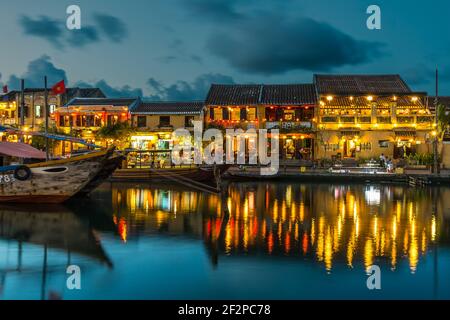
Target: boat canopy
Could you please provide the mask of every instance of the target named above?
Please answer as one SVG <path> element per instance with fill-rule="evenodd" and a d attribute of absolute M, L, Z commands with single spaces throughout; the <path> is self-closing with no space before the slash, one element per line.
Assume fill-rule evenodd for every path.
<path fill-rule="evenodd" d="M 0 142 L 0 155 L 12 156 L 13 157 L 32 159 L 46 159 L 46 153 L 39 150 L 27 144 L 21 143 L 4 142 Z"/>
<path fill-rule="evenodd" d="M 4 126 L 0 125 L 0 132 L 5 132 L 9 134 L 13 134 L 33 136 L 38 136 L 54 140 L 63 141 L 67 141 L 84 145 L 88 147 L 99 149 L 102 149 L 102 147 L 88 142 L 84 140 L 79 138 L 73 137 L 57 134 L 48 133 L 32 131 L 23 131 L 17 128 L 15 128 L 8 126 Z"/>

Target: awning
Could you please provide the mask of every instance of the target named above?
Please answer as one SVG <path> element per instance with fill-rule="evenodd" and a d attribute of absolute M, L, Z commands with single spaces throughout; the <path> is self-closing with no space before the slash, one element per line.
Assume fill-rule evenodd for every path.
<path fill-rule="evenodd" d="M 403 130 L 399 129 L 401 130 L 394 130 L 396 136 L 399 137 L 415 137 L 416 135 L 416 131 L 414 130 Z"/>
<path fill-rule="evenodd" d="M 347 128 L 349 129 L 344 129 L 340 131 L 340 134 L 343 136 L 359 136 L 361 132 L 361 130 L 359 129 Z"/>
<path fill-rule="evenodd" d="M 28 144 L 20 143 L 4 142 L 0 142 L 0 155 L 12 156 L 13 157 L 32 159 L 46 159 L 46 153 L 34 148 Z"/>

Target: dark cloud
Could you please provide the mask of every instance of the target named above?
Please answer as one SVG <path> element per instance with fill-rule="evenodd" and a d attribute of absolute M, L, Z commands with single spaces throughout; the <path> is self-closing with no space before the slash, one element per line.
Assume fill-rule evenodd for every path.
<path fill-rule="evenodd" d="M 173 84 L 166 86 L 153 78 L 150 78 L 147 83 L 152 93 L 147 99 L 156 101 L 157 100 L 172 101 L 195 100 L 201 100 L 205 99 L 212 83 L 233 84 L 234 82 L 232 77 L 220 74 L 209 73 L 207 74 L 201 75 L 191 82 L 179 81 Z"/>
<path fill-rule="evenodd" d="M 89 44 L 98 42 L 100 40 L 97 29 L 95 27 L 91 26 L 87 26 L 79 30 L 71 30 L 69 33 L 69 37 L 67 38 L 67 42 L 73 47 L 80 47 L 80 48 L 84 47 Z"/>
<path fill-rule="evenodd" d="M 233 21 L 240 19 L 242 16 L 235 8 L 235 4 L 236 0 L 230 0 L 226 1 L 222 0 L 210 0 L 206 1 L 202 0 L 183 0 L 182 3 L 197 17 L 209 19 L 216 22 Z"/>
<path fill-rule="evenodd" d="M 107 38 L 114 42 L 118 43 L 122 42 L 123 39 L 127 37 L 128 31 L 126 25 L 119 18 L 109 15 L 97 13 L 93 16 L 99 28 Z"/>
<path fill-rule="evenodd" d="M 23 75 L 19 76 L 15 75 L 11 75 L 8 81 L 8 85 L 11 90 L 20 88 L 20 79 L 25 79 L 25 83 L 26 87 L 30 88 L 37 87 L 44 87 L 44 76 L 48 76 L 48 82 L 49 86 L 50 86 L 62 80 L 64 80 L 67 84 L 67 77 L 65 71 L 56 67 L 52 62 L 50 56 L 44 55 L 37 59 L 32 61 L 28 64 L 27 71 Z"/>
<path fill-rule="evenodd" d="M 419 64 L 406 70 L 402 72 L 402 76 L 409 85 L 418 86 L 428 84 L 435 78 L 435 70 L 429 67 L 424 64 Z"/>
<path fill-rule="evenodd" d="M 22 28 L 24 33 L 31 36 L 42 38 L 48 41 L 52 44 L 56 46 L 61 46 L 61 39 L 63 35 L 63 22 L 59 21 L 46 16 L 40 16 L 37 20 L 24 15 L 19 18 L 19 24 Z"/>
<path fill-rule="evenodd" d="M 356 65 L 366 63 L 383 56 L 383 44 L 357 40 L 333 27 L 328 24 L 319 22 L 309 18 L 298 18 L 293 20 L 270 14 L 261 14 L 244 20 L 236 24 L 229 25 L 226 31 L 216 31 L 208 40 L 207 47 L 211 53 L 226 60 L 234 67 L 243 72 L 257 74 L 280 74 L 292 70 L 329 71 L 335 68 L 347 65 Z"/>
<path fill-rule="evenodd" d="M 82 48 L 90 44 L 98 43 L 104 38 L 116 43 L 121 42 L 128 34 L 126 26 L 119 18 L 113 16 L 101 14 L 94 14 L 95 25 L 88 26 L 83 24 L 81 30 L 68 30 L 65 25 L 65 21 L 57 20 L 47 16 L 41 16 L 35 19 L 25 15 L 21 16 L 19 20 L 19 24 L 23 30 L 24 34 L 44 39 L 48 41 L 59 49 L 63 49 L 67 45 L 76 48 Z"/>
<path fill-rule="evenodd" d="M 156 58 L 156 60 L 162 63 L 167 64 L 168 64 L 177 60 L 177 57 L 172 55 L 169 55 L 167 56 Z"/>
<path fill-rule="evenodd" d="M 104 93 L 107 97 L 114 98 L 143 97 L 143 90 L 139 88 L 133 88 L 129 85 L 125 85 L 121 87 L 114 87 L 109 84 L 106 80 L 101 80 L 94 83 L 89 83 L 80 81 L 75 84 L 75 86 L 91 88 L 93 87 L 100 88 Z"/>

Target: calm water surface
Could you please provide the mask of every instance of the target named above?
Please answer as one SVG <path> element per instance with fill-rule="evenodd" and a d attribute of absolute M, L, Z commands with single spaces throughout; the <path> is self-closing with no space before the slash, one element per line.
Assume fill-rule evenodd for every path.
<path fill-rule="evenodd" d="M 223 197 L 201 193 L 178 187 L 122 184 L 105 185 L 98 189 L 90 199 L 78 200 L 63 206 L 0 206 L 0 298 L 5 299 L 315 299 L 319 298 L 332 299 L 354 298 L 359 299 L 450 299 L 450 188 L 419 189 L 391 186 L 306 184 L 284 183 L 241 183 L 229 185 L 229 194 Z M 79 265 L 82 271 L 81 291 L 71 291 L 66 288 L 66 265 Z M 369 291 L 366 286 L 367 268 L 375 263 L 382 269 L 382 291 Z M 224 214 L 228 208 L 230 216 Z"/>

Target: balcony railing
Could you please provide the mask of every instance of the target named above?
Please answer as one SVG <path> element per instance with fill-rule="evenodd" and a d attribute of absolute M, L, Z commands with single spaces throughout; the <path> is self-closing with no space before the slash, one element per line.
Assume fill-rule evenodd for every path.
<path fill-rule="evenodd" d="M 306 131 L 312 129 L 312 122 L 308 121 L 273 121 L 271 122 L 266 122 L 266 129 L 279 129 L 282 131 L 293 131 L 291 130 Z"/>

